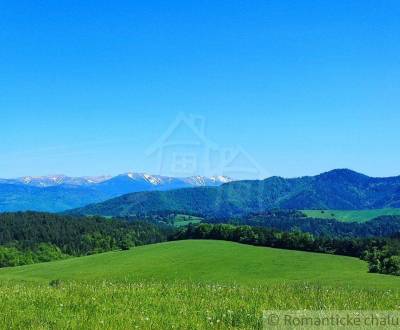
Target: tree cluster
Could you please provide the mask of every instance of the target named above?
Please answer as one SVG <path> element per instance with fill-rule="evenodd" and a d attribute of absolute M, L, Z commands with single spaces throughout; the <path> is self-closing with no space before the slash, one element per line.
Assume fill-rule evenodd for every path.
<path fill-rule="evenodd" d="M 132 222 L 96 217 L 78 217 L 32 212 L 20 212 L 16 213 L 6 213 L 0 214 L 0 267 L 11 266 L 54 260 L 70 256 L 80 256 L 120 249 L 128 249 L 135 246 L 160 242 L 167 240 L 169 233 L 168 229 L 146 222 Z"/>

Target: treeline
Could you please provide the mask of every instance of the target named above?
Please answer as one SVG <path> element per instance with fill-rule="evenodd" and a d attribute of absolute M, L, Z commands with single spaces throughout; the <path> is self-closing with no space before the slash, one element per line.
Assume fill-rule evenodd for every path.
<path fill-rule="evenodd" d="M 276 210 L 278 211 L 271 211 L 260 214 L 250 215 L 238 218 L 229 218 L 209 219 L 205 220 L 209 223 L 227 223 L 237 225 L 245 225 L 271 228 L 282 231 L 299 231 L 311 233 L 315 236 L 342 237 L 360 237 L 364 238 L 371 237 L 388 237 L 400 232 L 400 216 L 382 216 L 364 223 L 359 223 L 353 222 L 347 223 L 338 221 L 334 219 L 326 219 L 308 218 L 302 212 L 294 211 Z"/>
<path fill-rule="evenodd" d="M 224 240 L 259 246 L 315 252 L 349 256 L 356 257 L 368 261 L 370 272 L 400 275 L 400 247 L 398 238 L 387 239 L 383 238 L 332 238 L 325 236 L 315 236 L 309 233 L 298 231 L 292 231 L 284 232 L 269 228 L 248 226 L 249 225 L 238 226 L 227 224 L 208 224 L 204 223 L 199 225 L 190 225 L 185 228 L 181 228 L 173 238 L 178 240 L 185 239 L 209 239 Z"/>
<path fill-rule="evenodd" d="M 17 213 L 6 213 L 0 214 L 0 267 L 12 266 L 59 259 L 71 256 L 80 256 L 120 249 L 127 249 L 136 246 L 166 241 L 172 229 L 141 221 L 130 222 L 119 220 L 96 217 L 78 217 L 32 212 L 19 212 Z"/>

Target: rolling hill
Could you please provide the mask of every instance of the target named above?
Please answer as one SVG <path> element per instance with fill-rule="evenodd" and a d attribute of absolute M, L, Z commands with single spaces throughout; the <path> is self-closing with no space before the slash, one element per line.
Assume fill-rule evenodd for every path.
<path fill-rule="evenodd" d="M 90 256 L 12 268 L 0 269 L 0 280 L 17 280 L 48 281 L 56 279 L 67 280 L 98 280 L 161 281 L 165 282 L 184 281 L 252 285 L 305 282 L 316 284 L 370 288 L 388 288 L 400 286 L 400 278 L 368 273 L 366 263 L 355 258 L 328 255 L 322 254 L 257 247 L 222 241 L 189 240 L 172 242 L 143 246 L 126 251 L 105 253 Z"/>
<path fill-rule="evenodd" d="M 69 211 L 76 214 L 93 214 L 109 216 L 120 216 L 144 214 L 163 212 L 171 212 L 204 216 L 229 216 L 263 212 L 273 209 L 324 209 L 355 210 L 400 207 L 400 177 L 380 178 L 374 178 L 346 169 L 341 169 L 324 173 L 316 176 L 287 179 L 279 177 L 273 177 L 260 181 L 239 181 L 227 183 L 217 187 L 204 187 L 185 189 L 180 189 L 163 192 L 144 192 L 129 194 L 100 203 Z"/>
<path fill-rule="evenodd" d="M 221 241 L 178 241 L 138 247 L 129 251 L 115 252 L 0 270 L 0 291 L 2 295 L 0 302 L 0 328 L 9 329 L 87 328 L 94 329 L 172 329 L 211 329 L 263 329 L 263 312 L 275 310 L 367 310 L 393 311 L 398 309 L 400 277 L 367 273 L 366 263 L 353 258 L 257 247 Z"/>

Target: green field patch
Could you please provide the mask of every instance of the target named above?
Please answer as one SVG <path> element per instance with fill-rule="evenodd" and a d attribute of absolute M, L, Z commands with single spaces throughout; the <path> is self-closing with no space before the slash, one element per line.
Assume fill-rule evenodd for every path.
<path fill-rule="evenodd" d="M 195 224 L 199 223 L 204 219 L 199 217 L 194 216 L 181 214 L 178 214 L 174 217 L 173 222 L 175 227 L 180 227 L 185 226 L 191 224 Z"/>
<path fill-rule="evenodd" d="M 346 222 L 358 222 L 360 223 L 369 221 L 380 216 L 393 215 L 400 215 L 400 209 L 394 208 L 392 209 L 389 208 L 385 209 L 359 210 L 300 210 L 309 217 L 315 218 L 326 219 L 335 219 L 339 221 Z"/>

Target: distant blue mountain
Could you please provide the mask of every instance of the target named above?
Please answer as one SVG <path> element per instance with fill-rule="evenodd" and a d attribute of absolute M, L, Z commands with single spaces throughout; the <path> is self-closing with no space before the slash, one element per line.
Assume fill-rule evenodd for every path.
<path fill-rule="evenodd" d="M 217 186 L 230 181 L 230 179 L 225 177 L 204 177 L 200 176 L 184 178 L 177 178 L 137 173 L 128 173 L 112 177 L 107 176 L 97 177 L 83 177 L 77 178 L 61 175 L 57 175 L 41 177 L 26 177 L 14 179 L 0 179 L 0 212 L 13 211 L 24 211 L 29 210 L 40 211 L 57 212 L 79 207 L 89 204 L 104 201 L 111 198 L 120 196 L 124 194 L 143 191 L 154 191 L 158 190 L 163 191 L 172 189 L 205 186 Z"/>

